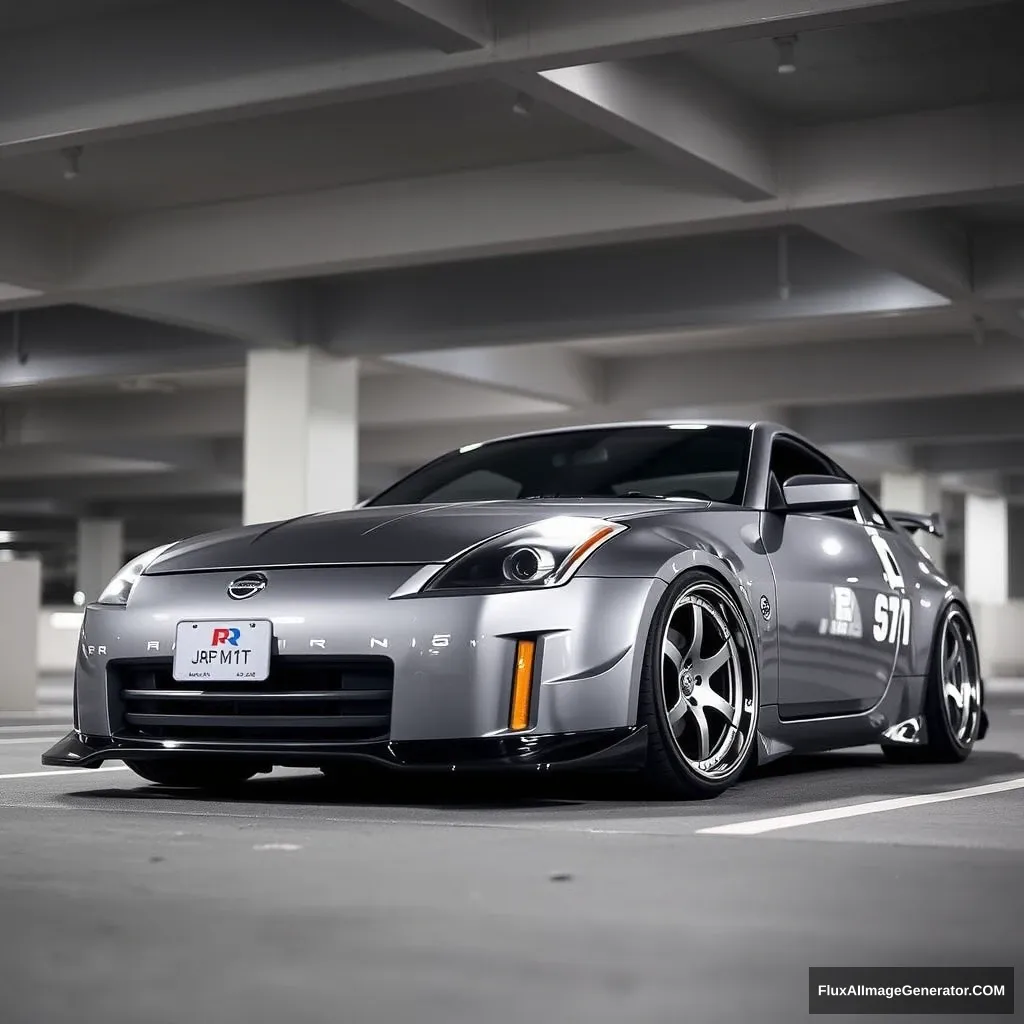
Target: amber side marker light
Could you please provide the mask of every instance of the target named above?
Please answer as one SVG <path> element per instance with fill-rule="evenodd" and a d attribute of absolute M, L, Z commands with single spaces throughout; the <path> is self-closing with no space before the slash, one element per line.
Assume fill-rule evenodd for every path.
<path fill-rule="evenodd" d="M 610 535 L 615 532 L 615 527 L 611 526 L 607 526 L 598 530 L 594 533 L 585 541 L 572 551 L 562 566 L 562 573 L 582 559 L 586 554 Z"/>
<path fill-rule="evenodd" d="M 521 639 L 517 643 L 515 666 L 513 680 L 509 725 L 510 730 L 522 731 L 529 727 L 536 642 L 531 639 Z"/>

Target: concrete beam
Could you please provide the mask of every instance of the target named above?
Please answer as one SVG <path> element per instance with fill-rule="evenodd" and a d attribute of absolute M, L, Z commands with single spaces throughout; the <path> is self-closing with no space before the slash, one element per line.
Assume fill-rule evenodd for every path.
<path fill-rule="evenodd" d="M 84 476 L 39 478 L 31 482 L 31 493 L 34 499 L 54 499 L 64 502 L 88 503 L 93 509 L 101 503 L 115 500 L 127 502 L 169 498 L 198 498 L 241 495 L 241 479 L 219 474 L 181 474 L 168 472 L 139 475 Z M 0 499 L 16 498 L 26 489 L 23 481 L 0 480 Z"/>
<path fill-rule="evenodd" d="M 785 0 L 718 0 L 714 2 L 681 3 L 677 0 L 631 0 L 625 7 L 621 0 L 514 0 L 506 16 L 516 34 L 502 41 L 510 49 L 529 28 L 533 30 L 531 41 L 539 59 L 553 67 L 556 56 L 563 65 L 671 52 L 690 47 L 814 31 L 853 24 L 921 15 L 949 9 L 987 6 L 990 0 L 807 0 L 801 4 Z"/>
<path fill-rule="evenodd" d="M 488 17 L 487 4 L 482 0 L 343 0 L 346 4 L 417 39 L 446 53 L 457 53 L 481 48 L 494 43 L 494 29 Z"/>
<path fill-rule="evenodd" d="M 834 402 L 827 406 L 790 410 L 782 420 L 820 444 L 906 441 L 922 443 L 957 441 L 991 442 L 1009 439 L 1024 439 L 1024 406 L 1019 391 L 988 395 L 984 401 L 969 396 L 874 402 Z"/>
<path fill-rule="evenodd" d="M 1017 225 L 996 226 L 974 231 L 975 288 L 979 297 L 992 302 L 1004 302 L 1024 305 L 1024 227 Z"/>
<path fill-rule="evenodd" d="M 360 402 L 360 427 L 403 424 L 414 425 L 438 421 L 461 422 L 516 416 L 545 415 L 564 411 L 564 406 L 559 403 L 528 398 L 515 394 L 501 394 L 487 388 L 447 379 L 425 380 L 419 376 L 383 376 L 367 378 L 361 387 Z"/>
<path fill-rule="evenodd" d="M 396 182 L 379 182 L 306 194 L 253 199 L 125 216 L 96 229 L 83 251 L 68 287 L 79 292 L 135 287 L 228 283 L 318 275 L 609 243 L 781 225 L 804 213 L 857 205 L 861 212 L 882 208 L 949 205 L 987 194 L 1024 196 L 1024 105 L 971 107 L 802 129 L 785 140 L 780 168 L 781 198 L 754 204 L 680 187 L 677 173 L 632 152 L 467 171 Z"/>
<path fill-rule="evenodd" d="M 0 449 L 0 480 L 30 481 L 35 479 L 59 476 L 96 476 L 120 474 L 142 474 L 165 471 L 166 466 L 158 461 L 58 450 L 39 450 L 33 446 Z"/>
<path fill-rule="evenodd" d="M 979 296 L 974 289 L 974 252 L 968 230 L 955 220 L 930 211 L 865 214 L 861 211 L 849 212 L 823 211 L 800 216 L 799 221 L 803 226 L 880 266 L 884 266 L 964 307 L 978 322 L 1024 340 L 1024 321 L 1013 310 Z"/>
<path fill-rule="evenodd" d="M 121 439 L 127 434 L 137 438 L 171 438 L 236 437 L 241 435 L 244 403 L 242 389 L 204 388 L 177 394 L 128 394 L 113 396 L 68 396 L 6 405 L 0 427 L 0 444 L 5 446 L 26 445 L 86 446 L 97 440 Z"/>
<path fill-rule="evenodd" d="M 888 271 L 879 271 L 832 244 L 802 232 L 793 232 L 788 243 L 790 276 L 795 283 L 787 300 L 779 297 L 778 235 L 767 233 L 673 240 L 530 256 L 354 276 L 337 283 L 328 307 L 328 333 L 331 348 L 341 354 L 382 356 L 461 347 L 625 336 L 706 326 L 764 325 L 801 319 L 898 312 L 947 305 L 939 296 Z"/>
<path fill-rule="evenodd" d="M 858 21 L 897 17 L 951 6 L 939 0 L 729 0 L 728 4 L 637 0 L 624 8 L 620 0 L 531 0 L 503 6 L 494 46 L 449 54 L 413 43 L 405 46 L 369 19 L 346 16 L 343 4 L 309 6 L 300 18 L 274 0 L 235 1 L 208 5 L 152 5 L 21 33 L 6 34 L 0 45 L 7 86 L 4 116 L 0 117 L 0 150 L 10 154 L 46 150 L 267 113 L 438 87 L 488 76 L 503 68 L 533 70 L 676 51 L 690 45 L 798 32 Z M 433 23 L 474 40 L 479 30 L 458 16 L 460 8 L 472 12 L 473 4 L 446 0 L 376 0 L 374 8 L 418 18 L 421 33 Z M 41 112 L 35 104 L 39 68 L 46 68 L 47 108 Z M 981 6 L 990 0 L 958 0 L 957 7 Z"/>
<path fill-rule="evenodd" d="M 1024 470 L 1024 439 L 1020 440 L 990 441 L 983 443 L 970 443 L 917 446 L 913 452 L 914 465 L 931 473 L 969 472 L 1000 472 L 1010 470 Z"/>
<path fill-rule="evenodd" d="M 590 406 L 602 403 L 604 391 L 602 367 L 599 362 L 580 353 L 563 348 L 530 346 L 513 349 L 503 348 L 470 348 L 388 356 L 381 361 L 389 364 L 424 372 L 433 376 L 484 386 L 499 392 L 571 406 Z"/>
<path fill-rule="evenodd" d="M 0 388 L 13 388 L 87 380 L 172 374 L 239 366 L 244 354 L 239 345 L 205 333 L 84 307 L 49 306 L 38 309 L 0 314 L 0 337 L 7 336 L 11 342 L 0 347 Z M 18 348 L 12 343 L 16 332 L 19 339 Z"/>
<path fill-rule="evenodd" d="M 139 290 L 98 295 L 87 295 L 83 298 L 92 306 L 197 331 L 205 332 L 252 345 L 287 347 L 299 344 L 321 344 L 313 288 L 297 282 L 270 282 L 262 284 L 233 287 L 211 288 Z"/>
<path fill-rule="evenodd" d="M 430 459 L 463 446 L 515 433 L 565 426 L 581 426 L 608 420 L 614 420 L 615 416 L 603 415 L 599 409 L 586 412 L 502 417 L 483 424 L 471 422 L 463 423 L 430 423 L 422 425 L 414 431 L 384 426 L 363 431 L 360 441 L 361 459 L 368 465 L 392 467 L 403 472 L 411 470 Z"/>
<path fill-rule="evenodd" d="M 945 395 L 988 394 L 1024 387 L 1024 355 L 1017 340 L 991 340 L 979 347 L 968 337 L 873 339 L 849 345 L 838 343 L 815 345 L 812 351 L 806 345 L 754 348 L 741 351 L 692 353 L 682 356 L 615 360 L 608 368 L 608 405 L 632 408 L 665 405 L 760 403 L 791 406 L 819 405 L 826 396 L 839 396 L 848 401 Z"/>
<path fill-rule="evenodd" d="M 70 266 L 70 248 L 72 240 L 73 222 L 68 213 L 25 198 L 0 193 L 0 300 L 15 301 L 32 298 L 61 283 Z"/>
<path fill-rule="evenodd" d="M 776 195 L 776 182 L 768 135 L 760 121 L 733 96 L 678 55 L 636 61 L 608 62 L 550 69 L 537 73 L 509 72 L 504 80 L 548 105 L 553 106 L 682 172 L 681 183 L 706 184 L 744 200 L 761 200 Z"/>

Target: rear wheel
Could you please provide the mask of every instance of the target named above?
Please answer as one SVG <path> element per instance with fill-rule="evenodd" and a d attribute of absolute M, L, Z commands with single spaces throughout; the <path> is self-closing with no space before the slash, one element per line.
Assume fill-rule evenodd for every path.
<path fill-rule="evenodd" d="M 640 690 L 638 722 L 647 725 L 649 740 L 646 774 L 656 791 L 671 797 L 704 798 L 718 795 L 740 778 L 754 751 L 759 699 L 758 664 L 752 633 L 738 604 L 729 589 L 714 575 L 695 570 L 684 574 L 669 589 L 653 622 L 646 649 Z"/>
<path fill-rule="evenodd" d="M 901 762 L 960 762 L 968 757 L 979 734 L 982 720 L 982 686 L 979 656 L 973 627 L 963 607 L 952 603 L 942 616 L 936 629 L 926 681 L 924 708 L 926 742 L 919 746 L 885 745 L 883 749 L 890 760 Z"/>
<path fill-rule="evenodd" d="M 155 760 L 125 761 L 130 769 L 145 780 L 160 785 L 176 788 L 224 789 L 242 784 L 258 773 L 258 768 L 246 763 L 212 759 L 191 760 L 178 762 Z"/>

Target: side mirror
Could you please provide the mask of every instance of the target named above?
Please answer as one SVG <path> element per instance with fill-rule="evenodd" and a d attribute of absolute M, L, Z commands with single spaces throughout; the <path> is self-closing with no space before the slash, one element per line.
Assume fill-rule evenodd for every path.
<path fill-rule="evenodd" d="M 926 514 L 920 514 L 902 511 L 887 511 L 886 514 L 892 522 L 903 528 L 912 534 L 922 532 L 940 538 L 945 537 L 945 525 L 940 513 Z"/>
<path fill-rule="evenodd" d="M 794 511 L 830 513 L 848 510 L 856 506 L 860 499 L 860 490 L 857 484 L 840 477 L 821 475 L 799 475 L 791 478 L 783 485 L 783 495 L 786 507 Z"/>

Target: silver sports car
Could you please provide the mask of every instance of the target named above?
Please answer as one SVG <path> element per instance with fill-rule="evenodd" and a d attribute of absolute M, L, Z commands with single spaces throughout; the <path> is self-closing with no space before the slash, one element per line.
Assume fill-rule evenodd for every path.
<path fill-rule="evenodd" d="M 43 755 L 47 765 L 92 767 L 117 758 L 151 782 L 174 786 L 225 786 L 279 766 L 310 766 L 340 777 L 357 765 L 450 770 L 585 768 L 638 771 L 665 796 L 706 797 L 722 792 L 748 768 L 791 753 L 878 743 L 892 759 L 962 761 L 987 729 L 975 631 L 966 599 L 912 538 L 919 531 L 941 533 L 939 517 L 885 511 L 836 463 L 797 434 L 770 423 L 645 422 L 529 433 L 464 447 L 425 465 L 354 511 L 313 515 L 203 536 L 149 551 L 124 567 L 85 614 L 75 678 L 75 729 Z"/>

